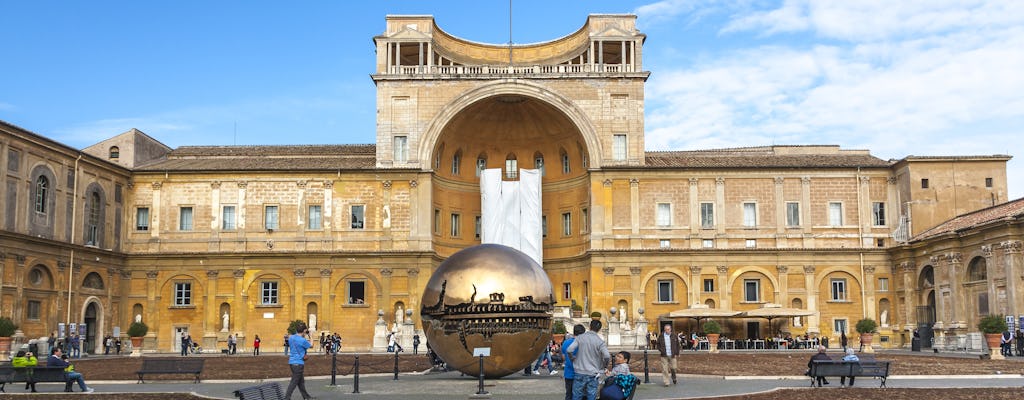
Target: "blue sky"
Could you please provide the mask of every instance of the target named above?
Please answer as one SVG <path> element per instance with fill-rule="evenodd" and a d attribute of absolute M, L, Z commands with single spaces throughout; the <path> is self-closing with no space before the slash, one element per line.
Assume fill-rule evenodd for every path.
<path fill-rule="evenodd" d="M 555 39 L 579 29 L 589 13 L 637 13 L 639 30 L 649 35 L 644 48 L 644 69 L 653 72 L 647 86 L 645 110 L 648 150 L 698 149 L 771 144 L 838 144 L 845 148 L 868 149 L 883 160 L 913 155 L 1018 154 L 1024 129 L 1024 1 L 807 1 L 519 1 L 512 3 L 513 42 L 530 43 Z M 372 37 L 383 32 L 386 14 L 433 14 L 444 31 L 478 42 L 507 43 L 509 32 L 508 1 L 391 1 L 361 2 L 315 1 L 285 3 L 264 1 L 85 2 L 40 0 L 0 2 L 0 33 L 6 58 L 0 70 L 0 119 L 79 148 L 136 127 L 172 147 L 189 145 L 373 143 L 375 124 L 374 50 Z M 1010 199 L 1024 195 L 1024 168 L 1018 158 L 1009 162 Z"/>

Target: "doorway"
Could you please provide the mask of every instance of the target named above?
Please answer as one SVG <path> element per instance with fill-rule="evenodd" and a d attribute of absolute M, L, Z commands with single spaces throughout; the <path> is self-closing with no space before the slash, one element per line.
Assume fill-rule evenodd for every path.
<path fill-rule="evenodd" d="M 82 343 L 81 352 L 88 354 L 96 354 L 96 336 L 98 332 L 99 310 L 96 302 L 90 302 L 85 311 L 83 319 L 86 329 L 85 333 L 81 339 Z"/>
<path fill-rule="evenodd" d="M 760 322 L 747 322 L 747 338 L 753 340 L 759 339 L 760 327 Z"/>
<path fill-rule="evenodd" d="M 187 326 L 175 326 L 173 329 L 173 333 L 172 348 L 175 353 L 180 353 L 181 349 L 181 339 L 183 335 L 188 335 L 189 330 Z"/>

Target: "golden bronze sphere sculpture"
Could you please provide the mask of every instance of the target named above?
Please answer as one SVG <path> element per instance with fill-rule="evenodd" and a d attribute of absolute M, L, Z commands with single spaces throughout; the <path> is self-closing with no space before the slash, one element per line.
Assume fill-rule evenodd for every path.
<path fill-rule="evenodd" d="M 523 370 L 526 366 L 535 361 L 551 340 L 551 312 L 554 302 L 551 282 L 539 264 L 525 254 L 510 247 L 494 244 L 483 244 L 459 251 L 440 264 L 427 283 L 421 302 L 421 319 L 424 332 L 433 351 L 452 368 L 472 376 L 479 374 L 479 358 L 473 356 L 474 348 L 490 348 L 490 356 L 484 358 L 484 375 L 489 378 L 498 378 Z"/>

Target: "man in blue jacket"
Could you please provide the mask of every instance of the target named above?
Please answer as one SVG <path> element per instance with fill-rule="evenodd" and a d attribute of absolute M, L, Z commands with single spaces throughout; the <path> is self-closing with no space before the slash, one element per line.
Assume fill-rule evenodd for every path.
<path fill-rule="evenodd" d="M 47 360 L 47 366 L 52 367 L 63 367 L 67 373 L 68 380 L 76 380 L 82 392 L 93 392 L 94 390 L 86 386 L 84 379 L 81 373 L 68 370 L 71 365 L 70 363 L 62 358 L 63 352 L 60 347 L 55 347 L 51 350 L 51 354 Z"/>
<path fill-rule="evenodd" d="M 311 347 L 311 343 L 308 338 L 309 332 L 306 324 L 299 322 L 296 327 L 296 333 L 287 337 L 287 344 L 289 348 L 288 357 L 289 366 L 291 371 L 291 379 L 285 394 L 285 399 L 290 399 L 295 388 L 298 387 L 303 399 L 314 399 L 307 392 L 304 381 L 304 362 L 307 357 L 307 350 Z"/>

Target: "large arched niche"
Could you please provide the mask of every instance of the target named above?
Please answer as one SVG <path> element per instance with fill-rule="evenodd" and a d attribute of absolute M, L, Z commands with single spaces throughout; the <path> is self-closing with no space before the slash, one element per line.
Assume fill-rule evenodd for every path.
<path fill-rule="evenodd" d="M 480 243 L 478 219 L 481 215 L 480 178 L 477 169 L 478 161 L 488 169 L 515 165 L 517 169 L 536 169 L 540 163 L 544 165 L 542 202 L 541 206 L 547 229 L 543 241 L 545 258 L 564 258 L 580 255 L 586 251 L 589 219 L 589 166 L 594 168 L 590 142 L 597 142 L 587 139 L 590 124 L 578 125 L 579 114 L 567 100 L 554 104 L 548 100 L 554 95 L 541 88 L 524 84 L 497 84 L 488 86 L 488 90 L 475 90 L 447 107 L 430 129 L 424 147 L 432 150 L 420 156 L 429 161 L 433 169 L 432 196 L 433 215 L 432 228 L 434 248 L 443 258 L 460 249 Z M 518 179 L 516 174 L 510 175 L 503 174 L 506 180 Z"/>

